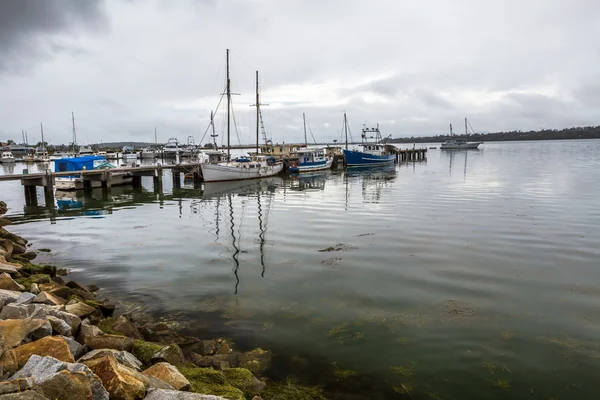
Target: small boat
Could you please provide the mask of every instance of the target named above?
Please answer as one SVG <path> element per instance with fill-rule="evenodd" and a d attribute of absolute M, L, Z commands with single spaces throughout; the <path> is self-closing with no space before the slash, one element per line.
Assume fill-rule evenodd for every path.
<path fill-rule="evenodd" d="M 153 149 L 147 148 L 143 148 L 145 149 L 142 149 L 140 154 L 142 159 L 153 159 L 156 157 L 156 153 Z"/>
<path fill-rule="evenodd" d="M 468 142 L 466 138 L 468 138 L 468 121 L 465 117 L 465 139 L 455 139 L 452 129 L 452 124 L 450 124 L 450 133 L 451 139 L 446 141 L 441 144 L 440 149 L 447 150 L 460 150 L 477 149 L 482 142 Z"/>
<path fill-rule="evenodd" d="M 92 155 L 94 152 L 91 146 L 82 146 L 78 148 L 80 149 L 79 150 L 78 154 L 82 156 Z"/>
<path fill-rule="evenodd" d="M 15 158 L 11 151 L 2 151 L 2 153 L 0 157 L 0 162 L 3 163 L 13 163 L 15 162 Z"/>
<path fill-rule="evenodd" d="M 326 154 L 326 147 L 312 148 L 308 148 L 306 125 L 306 118 L 303 112 L 303 118 L 305 142 L 305 148 L 301 149 L 297 149 L 294 155 L 298 157 L 298 162 L 292 162 L 289 168 L 289 172 L 293 173 L 297 173 L 322 170 L 330 169 L 333 163 L 333 157 Z"/>
<path fill-rule="evenodd" d="M 170 138 L 164 146 L 162 150 L 163 159 L 164 158 L 176 158 L 176 155 L 179 154 L 181 150 L 177 138 Z"/>
<path fill-rule="evenodd" d="M 283 168 L 283 163 L 277 162 L 272 156 L 261 156 L 257 155 L 251 159 L 246 157 L 238 158 L 232 161 L 223 162 L 215 164 L 207 163 L 201 164 L 202 175 L 205 182 L 218 182 L 254 179 L 272 176 L 279 174 Z M 228 140 L 227 155 L 230 160 L 230 122 L 231 96 L 229 70 L 229 49 L 226 53 L 227 61 L 227 83 L 226 87 L 227 103 L 227 128 Z M 257 117 L 256 136 L 257 140 L 256 144 L 257 150 L 259 146 L 258 140 L 259 134 L 260 106 L 258 87 L 258 72 L 256 72 L 256 100 Z"/>
<path fill-rule="evenodd" d="M 360 167 L 382 165 L 395 163 L 396 155 L 389 151 L 389 147 L 384 143 L 379 130 L 379 125 L 375 128 L 369 128 L 363 127 L 361 136 L 362 138 L 362 151 L 356 150 L 348 150 L 347 127 L 347 118 L 344 112 L 344 125 L 346 133 L 346 149 L 344 149 L 344 154 L 345 162 L 348 167 Z M 375 133 L 375 141 L 370 143 L 368 141 L 367 133 Z"/>
<path fill-rule="evenodd" d="M 298 149 L 296 153 L 298 157 L 298 162 L 293 162 L 289 168 L 289 172 L 296 173 L 308 172 L 322 170 L 330 169 L 333 162 L 333 157 L 327 157 L 325 153 L 325 148 L 321 147 L 322 148 L 314 148 Z"/>
<path fill-rule="evenodd" d="M 84 156 L 73 158 L 63 158 L 55 161 L 55 172 L 76 171 L 99 169 L 112 169 L 116 167 L 108 163 L 105 157 L 97 156 Z M 84 183 L 83 178 L 78 174 L 70 176 L 57 176 L 55 179 L 55 186 L 57 190 L 77 190 L 84 189 Z M 111 186 L 123 185 L 132 183 L 133 179 L 132 175 L 127 172 L 113 172 L 111 175 Z M 99 181 L 91 181 L 91 188 L 101 187 L 102 183 Z"/>

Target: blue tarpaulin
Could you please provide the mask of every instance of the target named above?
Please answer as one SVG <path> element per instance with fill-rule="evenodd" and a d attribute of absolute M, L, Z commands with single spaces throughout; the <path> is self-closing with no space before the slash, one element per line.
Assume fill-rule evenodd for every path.
<path fill-rule="evenodd" d="M 68 158 L 64 158 L 55 160 L 55 172 L 73 171 L 88 170 L 92 170 L 97 165 L 106 162 L 106 158 L 102 156 L 82 156 L 84 157 Z"/>

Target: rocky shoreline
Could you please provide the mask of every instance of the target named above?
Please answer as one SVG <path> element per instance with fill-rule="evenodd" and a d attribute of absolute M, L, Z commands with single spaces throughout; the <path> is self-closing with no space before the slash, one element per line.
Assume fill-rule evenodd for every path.
<path fill-rule="evenodd" d="M 325 399 L 320 388 L 300 386 L 292 381 L 274 382 L 267 379 L 272 353 L 259 348 L 239 353 L 231 340 L 220 338 L 207 340 L 180 334 L 169 323 L 156 321 L 149 315 L 135 312 L 120 314 L 118 306 L 106 299 L 99 299 L 95 285 L 87 286 L 66 278 L 68 272 L 49 265 L 40 265 L 32 262 L 43 248 L 33 251 L 27 240 L 9 232 L 6 228 L 12 222 L 3 216 L 7 211 L 6 203 L 0 201 L 0 399 L 59 400 L 63 399 L 116 400 L 264 400 Z"/>

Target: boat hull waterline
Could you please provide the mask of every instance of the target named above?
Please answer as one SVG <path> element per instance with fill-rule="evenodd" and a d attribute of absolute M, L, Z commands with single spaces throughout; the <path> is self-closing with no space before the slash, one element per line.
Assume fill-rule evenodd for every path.
<path fill-rule="evenodd" d="M 255 179 L 277 175 L 283 170 L 283 164 L 277 164 L 265 166 L 261 166 L 260 168 L 244 168 L 233 165 L 211 164 L 202 164 L 201 168 L 202 170 L 203 178 L 205 182 L 221 182 L 241 180 Z"/>
<path fill-rule="evenodd" d="M 347 167 L 358 167 L 369 166 L 384 165 L 394 163 L 396 159 L 396 155 L 375 155 L 368 153 L 357 151 L 344 150 L 344 155 Z"/>
<path fill-rule="evenodd" d="M 67 191 L 72 190 L 84 190 L 84 182 L 82 178 L 78 177 L 55 177 L 55 188 L 58 190 L 63 190 Z M 111 186 L 128 185 L 133 183 L 133 178 L 131 174 L 127 173 L 113 173 L 111 176 Z M 102 187 L 102 181 L 90 181 L 91 188 L 98 188 Z"/>
<path fill-rule="evenodd" d="M 450 144 L 444 145 L 443 143 L 440 147 L 440 149 L 447 150 L 455 150 L 478 149 L 478 148 L 480 144 L 479 142 L 470 142 L 468 143 Z"/>

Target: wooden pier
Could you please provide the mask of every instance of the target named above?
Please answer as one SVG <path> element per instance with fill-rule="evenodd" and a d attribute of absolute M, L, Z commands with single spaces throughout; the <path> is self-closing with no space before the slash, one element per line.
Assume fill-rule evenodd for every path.
<path fill-rule="evenodd" d="M 57 172 L 52 172 L 48 170 L 45 172 L 27 174 L 0 175 L 0 182 L 19 180 L 24 188 L 25 199 L 27 205 L 37 205 L 36 187 L 43 187 L 47 204 L 53 204 L 55 180 L 55 178 L 69 176 L 80 177 L 83 181 L 83 189 L 85 193 L 91 191 L 93 181 L 101 182 L 101 188 L 109 195 L 111 188 L 111 175 L 117 173 L 129 173 L 132 177 L 132 184 L 135 189 L 141 187 L 141 181 L 143 176 L 153 176 L 154 192 L 162 192 L 163 170 L 170 170 L 172 176 L 174 188 L 181 188 L 181 174 L 192 174 L 192 178 L 195 184 L 202 181 L 200 163 L 195 164 L 158 165 L 131 167 L 123 167 L 111 169 L 103 169 Z"/>
<path fill-rule="evenodd" d="M 397 162 L 423 161 L 426 160 L 427 148 L 415 148 L 411 149 L 396 149 Z"/>

